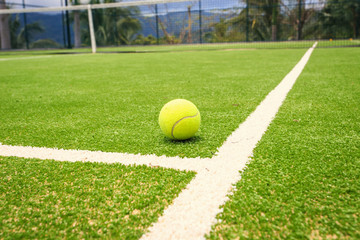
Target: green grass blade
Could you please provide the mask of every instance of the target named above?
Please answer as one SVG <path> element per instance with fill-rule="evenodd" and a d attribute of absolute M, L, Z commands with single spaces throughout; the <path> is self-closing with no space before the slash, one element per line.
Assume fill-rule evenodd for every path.
<path fill-rule="evenodd" d="M 0 239 L 53 239 L 96 238 L 137 239 L 144 233 L 151 223 L 155 221 L 165 208 L 190 181 L 195 174 L 191 172 L 182 172 L 169 169 L 134 166 L 127 167 L 119 164 L 112 164 L 72 162 L 60 162 L 48 160 L 25 159 L 12 157 L 0 157 Z"/>
<path fill-rule="evenodd" d="M 209 239 L 333 239 L 360 239 L 360 233 L 360 134 L 360 67 L 360 48 L 350 49 L 316 49 L 309 62 L 278 114 L 254 152 L 254 158 L 242 175 L 242 180 L 236 184 L 237 190 L 225 206 L 223 213 L 219 215 L 220 223 L 215 225 Z"/>

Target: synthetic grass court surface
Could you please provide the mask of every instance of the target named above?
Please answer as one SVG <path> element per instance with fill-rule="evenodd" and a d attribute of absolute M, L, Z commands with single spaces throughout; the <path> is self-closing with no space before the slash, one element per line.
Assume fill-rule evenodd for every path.
<path fill-rule="evenodd" d="M 266 42 L 251 42 L 229 43 L 215 43 L 195 44 L 173 45 L 162 45 L 136 46 L 114 47 L 99 47 L 98 50 L 100 52 L 115 52 L 119 51 L 128 52 L 141 52 L 143 51 L 148 52 L 177 51 L 191 51 L 202 50 L 206 51 L 211 50 L 227 50 L 234 49 L 232 50 L 251 49 L 289 49 L 306 48 L 310 48 L 314 44 L 315 40 L 306 40 L 302 41 L 288 41 Z M 345 39 L 341 40 L 323 40 L 317 41 L 318 43 L 317 47 L 340 47 L 347 46 L 360 45 L 359 40 L 354 40 Z"/>
<path fill-rule="evenodd" d="M 279 152 L 279 140 L 270 145 L 272 147 L 263 151 L 264 154 L 260 156 L 264 161 L 260 162 L 257 167 L 259 167 L 259 170 L 256 170 L 253 172 L 255 178 L 255 183 L 250 180 L 247 181 L 246 184 L 241 185 L 243 182 L 239 182 L 240 186 L 237 187 L 241 189 L 247 189 L 249 191 L 245 193 L 250 193 L 251 202 L 249 201 L 247 206 L 249 206 L 250 213 L 252 211 L 253 214 L 249 216 L 250 220 L 246 222 L 246 227 L 250 226 L 249 229 L 252 229 L 251 232 L 238 233 L 245 229 L 240 225 L 235 226 L 237 227 L 231 228 L 231 222 L 226 225 L 226 227 L 223 227 L 224 229 L 229 227 L 230 231 L 224 233 L 225 231 L 219 234 L 212 235 L 215 239 L 217 237 L 220 238 L 225 236 L 234 236 L 235 238 L 240 236 L 246 237 L 249 235 L 253 234 L 252 236 L 258 236 L 260 229 L 265 235 L 274 230 L 283 230 L 284 234 L 286 234 L 291 230 L 295 230 L 298 235 L 285 235 L 286 238 L 288 236 L 288 238 L 300 238 L 307 233 L 307 230 L 309 230 L 309 224 L 307 222 L 323 223 L 326 226 L 333 226 L 331 224 L 338 224 L 333 222 L 334 219 L 331 219 L 329 217 L 333 212 L 335 215 L 339 212 L 337 209 L 341 200 L 335 201 L 335 204 L 333 204 L 335 198 L 334 195 L 330 195 L 330 201 L 329 201 L 329 195 L 324 195 L 324 191 L 311 191 L 312 189 L 309 186 L 303 186 L 304 184 L 310 183 L 316 183 L 315 181 L 310 181 L 311 178 L 318 179 L 316 178 L 318 173 L 319 172 L 320 176 L 331 176 L 331 171 L 315 171 L 314 165 L 309 164 L 309 169 L 297 168 L 301 170 L 292 175 L 289 174 L 294 173 L 285 168 L 278 169 L 279 171 L 276 172 L 276 165 L 280 163 L 276 162 L 273 166 L 273 168 L 266 168 L 270 166 L 266 164 L 269 160 L 268 156 L 274 156 L 269 154 L 273 154 L 274 152 Z M 324 52 L 320 60 L 317 61 L 316 68 L 313 68 L 312 74 L 316 76 L 316 79 L 321 79 L 325 74 L 330 77 L 333 81 L 331 81 L 333 83 L 339 79 L 342 80 L 344 74 L 346 76 L 355 77 L 353 89 L 358 90 L 359 88 L 358 84 L 358 71 L 355 71 L 351 67 L 348 68 L 347 65 L 353 66 L 358 63 L 359 61 L 354 52 L 357 51 L 357 55 L 359 50 L 357 49 L 348 49 L 348 51 L 342 53 L 345 49 L 338 49 L 337 52 L 329 54 L 326 51 L 330 50 L 321 50 Z M 269 186 L 276 186 L 271 190 L 278 189 L 278 186 L 280 190 L 286 189 L 281 187 L 282 182 L 280 181 L 281 184 L 279 185 L 279 182 L 274 181 L 274 184 L 266 178 L 267 181 L 265 182 L 269 184 L 269 186 L 261 184 L 258 180 L 265 181 L 263 180 L 268 174 L 270 177 L 280 173 L 289 173 L 287 177 L 293 177 L 296 187 L 292 188 L 295 189 L 293 192 L 289 192 L 284 191 L 283 193 L 280 193 L 275 196 L 280 197 L 280 200 L 282 197 L 281 195 L 284 195 L 282 198 L 290 202 L 292 205 L 285 202 L 286 204 L 281 205 L 282 209 L 278 207 L 279 201 L 274 202 L 268 201 L 266 203 L 270 204 L 263 204 L 263 202 L 258 203 L 259 198 L 264 196 L 258 193 L 267 193 Z M 306 114 L 303 114 L 304 118 L 298 119 L 298 114 L 296 118 L 293 115 L 289 121 L 281 125 L 281 127 L 275 128 L 283 134 L 285 134 L 285 137 L 288 136 L 288 133 L 283 133 L 286 132 L 288 128 L 291 129 L 293 123 L 304 123 L 303 119 L 309 118 L 311 120 L 317 123 L 317 127 L 320 123 L 316 122 L 319 118 L 310 118 L 313 113 L 313 107 L 315 103 L 317 104 L 318 102 L 313 101 L 309 104 L 305 101 L 293 109 L 286 105 L 288 109 L 294 111 L 290 114 L 302 112 L 302 110 L 307 109 Z M 326 96 L 327 99 L 336 99 L 336 103 L 338 100 L 336 96 L 339 89 L 343 89 L 342 85 L 344 82 L 340 80 L 339 85 L 334 86 L 331 88 L 331 86 L 328 86 L 328 82 L 325 83 L 322 81 L 316 82 L 312 81 L 312 85 L 303 86 L 302 90 L 297 90 L 304 95 L 301 98 L 310 99 L 316 97 L 316 99 L 321 98 L 321 94 L 316 91 L 316 86 L 319 82 L 329 90 L 332 89 Z M 318 150 L 319 148 L 315 149 L 310 148 L 317 145 L 315 143 L 319 140 L 327 139 L 328 128 L 321 128 L 319 131 L 311 128 L 312 132 L 318 134 L 316 138 L 309 137 L 308 132 L 304 133 L 305 130 L 300 131 L 303 134 L 299 138 L 304 138 L 304 146 L 311 150 L 311 154 L 314 154 L 314 156 L 318 156 L 315 150 Z M 320 210 L 322 213 L 332 213 L 327 215 L 326 214 L 316 215 L 316 214 L 312 215 L 312 212 L 305 212 L 309 214 L 307 216 L 310 216 L 310 218 L 305 218 L 306 221 L 298 222 L 298 219 L 303 220 L 305 219 L 300 217 L 300 218 L 296 219 L 299 214 L 301 216 L 305 211 L 302 210 L 312 204 L 302 204 L 307 201 L 302 201 L 301 196 L 309 192 L 308 196 L 310 195 L 315 197 L 313 199 L 316 199 L 317 207 L 312 206 L 315 213 L 317 212 L 315 210 Z M 351 201 L 351 197 L 359 195 L 358 184 L 345 185 L 352 181 L 338 181 L 339 176 L 336 176 L 337 178 L 329 178 L 332 179 L 331 187 L 337 189 L 336 186 L 339 186 L 335 184 L 344 184 L 344 187 L 346 190 L 345 198 L 346 196 L 351 196 L 349 197 Z M 337 75 L 337 72 L 333 69 L 335 65 L 328 64 L 330 70 L 326 69 L 326 72 L 329 71 L 329 73 L 321 72 L 320 74 L 318 70 L 319 63 L 320 65 L 329 62 L 329 59 L 334 59 L 332 60 L 337 66 L 344 69 L 344 71 Z M 352 214 L 353 217 L 345 215 L 345 217 L 349 217 L 348 220 L 350 224 L 358 224 L 358 215 L 355 214 L 359 212 L 359 209 L 358 205 L 354 204 L 356 212 L 353 213 L 353 210 L 350 209 L 349 213 Z M 274 217 L 275 220 L 270 218 L 267 219 L 267 215 L 262 216 L 261 212 L 257 210 L 262 210 L 262 208 L 274 210 L 275 213 L 278 210 L 278 214 Z M 323 108 L 332 113 L 326 106 L 328 100 L 321 102 L 317 107 L 318 114 L 322 116 L 323 112 L 319 111 L 318 108 Z M 244 211 L 234 213 L 233 219 L 236 219 L 236 217 L 241 220 L 244 220 Z M 290 151 L 291 149 L 286 149 L 284 151 L 281 150 L 283 154 L 285 152 L 285 157 L 282 158 L 293 157 L 294 153 Z M 360 158 L 355 154 L 358 152 L 358 147 L 355 152 L 350 152 L 348 154 L 356 159 Z M 346 100 L 352 101 L 351 99 L 358 99 L 353 97 L 359 95 L 358 92 L 349 95 L 353 96 L 349 98 L 346 97 Z M 352 227 L 347 228 L 351 230 L 344 230 L 337 235 L 341 236 L 340 234 L 343 233 L 353 233 L 355 230 L 352 232 Z M 346 205 L 348 202 L 345 201 L 340 203 L 346 203 L 339 207 L 341 213 L 342 209 L 346 208 Z M 294 148 L 296 150 L 295 153 L 303 153 L 303 149 Z M 358 165 L 353 164 L 355 173 L 358 173 Z M 336 167 L 341 167 L 344 161 L 341 161 L 341 163 L 336 164 L 336 161 L 334 163 Z M 279 137 L 270 132 L 270 139 Z M 311 216 L 321 216 L 319 221 L 315 221 L 316 218 L 311 218 Z M 346 218 L 345 220 L 338 221 L 340 224 L 346 225 Z M 358 109 L 350 111 L 349 109 L 348 113 L 353 112 L 358 115 Z M 359 179 L 359 176 L 349 174 L 350 177 L 354 176 L 354 180 Z M 243 199 L 247 199 L 241 194 L 241 200 L 236 203 L 241 203 Z M 336 156 L 337 153 L 332 153 L 329 151 L 329 156 Z M 310 235 L 310 237 L 317 237 L 317 233 L 315 230 L 314 235 Z M 321 124 L 327 121 L 326 118 L 321 119 Z M 342 156 L 342 151 L 340 149 L 337 155 Z M 288 139 L 283 139 L 284 144 L 289 142 Z M 304 173 L 311 172 L 311 176 L 304 175 Z M 360 122 L 356 119 L 352 117 L 350 120 L 355 119 L 354 123 Z M 299 228 L 294 228 L 296 223 L 299 223 Z M 298 185 L 301 186 L 300 189 L 303 189 L 299 191 L 294 191 L 298 189 Z M 337 115 L 336 119 L 345 120 Z M 337 134 L 334 135 L 335 139 L 339 139 Z M 345 123 L 341 125 L 341 130 L 346 124 Z M 311 58 L 309 64 L 314 64 Z M 324 162 L 319 163 L 320 167 L 327 164 L 320 164 Z M 315 78 L 312 76 L 308 78 L 311 80 Z M 306 157 L 300 157 L 301 160 L 306 159 Z M 267 167 L 261 169 L 262 165 L 265 165 Z M 344 174 L 341 170 L 338 175 Z M 336 227 L 334 231 L 337 231 L 340 228 Z M 348 54 L 346 56 L 341 57 L 342 54 Z M 287 223 L 288 225 L 281 225 L 281 223 Z M 358 143 L 358 135 L 355 136 Z M 269 171 L 270 169 L 275 171 L 275 173 Z M 246 179 L 246 171 L 243 180 Z M 323 183 L 329 183 L 323 179 Z M 270 219 L 270 223 L 266 224 L 266 222 Z M 337 125 L 332 125 L 330 124 L 328 126 L 335 126 L 334 129 Z M 301 166 L 301 164 L 295 165 L 296 167 Z M 351 116 L 351 114 L 345 114 L 346 116 Z M 348 169 L 344 170 L 345 173 L 348 172 Z M 255 161 L 257 156 L 259 156 L 256 152 Z M 285 186 L 291 189 L 292 186 Z M 331 118 L 334 114 L 329 114 Z M 327 236 L 331 237 L 331 232 Z M 356 129 L 355 133 L 360 132 Z M 258 185 L 260 185 L 259 188 L 263 188 L 258 190 Z M 338 121 L 329 121 L 338 123 Z M 325 146 L 334 146 L 330 144 Z M 289 200 L 296 199 L 292 202 Z M 346 67 L 349 71 L 345 71 Z M 341 95 L 341 99 L 345 98 Z M 304 127 L 300 125 L 300 129 Z M 280 175 L 280 178 L 285 175 Z M 274 195 L 270 192 L 269 195 Z M 306 209 L 311 209 L 311 206 Z M 336 215 L 341 217 L 341 214 Z M 320 96 L 313 96 L 318 94 Z M 359 105 L 357 101 L 356 106 Z M 341 112 L 340 108 L 337 110 Z M 327 148 L 320 148 L 320 149 L 327 149 Z M 293 226 L 291 223 L 295 222 Z M 286 206 L 287 203 L 290 207 Z M 222 227 L 216 226 L 221 229 Z M 343 92 L 349 92 L 349 90 Z M 354 146 L 356 147 L 356 141 Z M 297 185 L 295 183 L 301 183 Z M 255 196 L 251 194 L 255 193 Z M 319 234 L 323 233 L 319 231 Z M 277 233 L 273 233 L 276 236 Z M 286 212 L 282 215 L 281 213 Z M 292 68 L 295 63 L 290 68 Z M 272 178 L 270 180 L 275 180 Z M 279 193 L 275 191 L 274 193 Z M 225 220 L 222 221 L 226 223 Z M 318 50 L 315 51 L 315 54 Z M 263 143 L 260 144 L 260 147 Z M 257 213 L 260 212 L 257 216 Z M 262 217 L 265 217 L 265 220 Z M 355 225 L 356 228 L 358 225 Z M 287 232 L 288 229 L 291 229 Z M 352 235 L 348 234 L 351 237 Z M 349 56 L 353 56 L 349 58 Z M 300 78 L 298 81 L 302 79 Z M 324 94 L 324 92 L 320 92 Z M 345 103 L 346 101 L 341 103 Z M 334 104 L 332 100 L 331 102 Z M 332 105 L 332 107 L 336 105 Z M 310 136 L 314 136 L 314 134 Z M 333 193 L 331 191 L 328 192 Z M 268 212 L 264 212 L 264 214 Z M 289 216 L 289 218 L 285 218 Z M 264 225 L 260 225 L 260 223 Z M 319 224 L 315 226 L 319 226 Z M 240 229 L 239 232 L 237 230 Z M 292 132 L 291 130 L 288 131 Z M 251 204 L 255 203 L 254 205 Z M 302 54 L 299 54 L 301 56 Z M 297 122 L 299 120 L 301 121 Z M 326 175 L 323 174 L 326 173 Z M 256 191 L 253 190 L 256 189 Z M 307 192 L 305 190 L 308 190 Z"/>
<path fill-rule="evenodd" d="M 236 184 L 237 190 L 225 205 L 223 213 L 219 215 L 220 223 L 214 226 L 209 239 L 360 239 L 360 133 L 360 67 L 360 48 L 349 49 L 316 49 L 276 117 L 254 152 L 254 158 L 242 174 L 242 180 Z"/>
<path fill-rule="evenodd" d="M 5 61 L 1 63 L 0 74 L 0 120 L 0 142 L 4 144 L 75 149 L 94 150 L 188 157 L 211 157 L 226 139 L 293 67 L 305 53 L 304 49 L 285 50 L 210 51 L 138 54 L 75 55 L 58 56 L 25 60 Z M 196 104 L 201 113 L 202 123 L 199 133 L 189 141 L 181 142 L 171 141 L 165 138 L 158 125 L 157 119 L 161 108 L 165 103 L 176 98 L 185 98 Z"/>
<path fill-rule="evenodd" d="M 159 168 L 152 168 L 141 166 L 132 167 L 115 164 L 58 162 L 50 160 L 25 159 L 12 157 L 0 157 L 0 239 L 53 239 L 94 238 L 137 239 L 142 235 L 152 222 L 156 221 L 163 210 L 191 180 L 195 173 Z"/>
<path fill-rule="evenodd" d="M 138 46 L 132 45 L 113 47 L 105 47 L 97 46 L 97 52 L 102 53 L 134 53 L 157 52 L 166 52 L 189 51 L 199 51 L 220 50 L 263 49 L 286 49 L 309 48 L 314 44 L 315 40 L 306 40 L 302 41 L 288 41 L 266 42 L 250 42 L 228 43 L 215 43 L 193 44 L 156 45 L 150 45 Z M 83 53 L 91 53 L 92 49 L 88 46 L 87 48 L 65 49 L 53 49 L 47 50 L 35 49 L 30 51 L 26 50 L 0 51 L 0 58 L 8 58 L 24 56 L 48 54 L 53 55 L 60 54 Z M 358 46 L 360 45 L 360 40 L 356 39 L 340 39 L 336 40 L 319 40 L 317 47 L 335 47 Z"/>

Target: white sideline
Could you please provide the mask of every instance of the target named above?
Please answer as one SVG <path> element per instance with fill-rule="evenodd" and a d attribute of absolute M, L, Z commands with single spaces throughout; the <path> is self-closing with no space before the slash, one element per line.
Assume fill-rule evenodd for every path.
<path fill-rule="evenodd" d="M 201 170 L 190 183 L 164 212 L 157 222 L 150 227 L 148 233 L 142 236 L 141 240 L 174 239 L 203 239 L 205 234 L 209 233 L 217 215 L 222 210 L 218 207 L 227 201 L 227 196 L 233 184 L 240 180 L 240 175 L 239 171 L 244 168 L 256 145 L 272 121 L 287 95 L 309 59 L 313 50 L 316 47 L 317 41 L 305 54 L 299 62 L 274 90 L 270 92 L 260 105 L 256 109 L 225 142 L 219 150 L 218 155 L 211 159 L 206 169 Z"/>
<path fill-rule="evenodd" d="M 217 215 L 222 210 L 218 207 L 225 202 L 232 187 L 241 177 L 239 171 L 244 169 L 256 145 L 268 127 L 309 59 L 313 50 L 318 43 L 315 42 L 293 69 L 289 72 L 277 87 L 271 91 L 251 115 L 232 134 L 219 149 L 218 154 L 211 159 L 189 158 L 170 157 L 150 155 L 140 155 L 121 153 L 108 153 L 97 151 L 52 149 L 47 148 L 12 146 L 0 144 L 0 156 L 13 156 L 29 158 L 52 159 L 62 161 L 83 161 L 112 163 L 117 162 L 127 165 L 137 165 L 158 166 L 182 170 L 190 170 L 198 172 L 196 176 L 165 211 L 158 221 L 149 228 L 149 232 L 142 236 L 141 240 L 176 239 L 203 239 L 205 234 L 209 233 Z"/>
<path fill-rule="evenodd" d="M 5 61 L 22 60 L 33 59 L 50 58 L 54 57 L 69 56 L 76 56 L 89 55 L 89 53 L 81 53 L 73 54 L 69 53 L 71 54 L 66 54 L 50 55 L 43 55 L 37 56 L 21 57 L 5 58 L 0 58 L 0 61 Z"/>
<path fill-rule="evenodd" d="M 51 55 L 47 55 L 49 56 L 38 56 L 26 57 L 22 57 L 6 58 L 0 58 L 0 61 L 4 61 L 19 60 L 30 59 L 45 58 L 49 58 L 54 56 Z"/>

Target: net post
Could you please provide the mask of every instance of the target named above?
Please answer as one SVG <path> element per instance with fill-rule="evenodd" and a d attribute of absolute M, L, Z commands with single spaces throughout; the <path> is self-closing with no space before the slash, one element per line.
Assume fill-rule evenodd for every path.
<path fill-rule="evenodd" d="M 302 14 L 301 12 L 302 8 L 301 10 L 302 6 L 302 0 L 298 0 L 298 25 L 297 40 L 301 40 L 301 16 Z"/>
<path fill-rule="evenodd" d="M 67 39 L 67 48 L 71 49 L 71 42 L 70 27 L 69 12 L 67 9 L 65 12 L 66 23 Z M 68 0 L 65 0 L 65 6 L 68 7 Z"/>
<path fill-rule="evenodd" d="M 156 33 L 157 45 L 159 45 L 159 21 L 158 10 L 158 6 L 159 5 L 155 4 L 155 11 L 156 17 L 155 15 L 156 19 Z"/>
<path fill-rule="evenodd" d="M 89 23 L 90 35 L 91 41 L 92 53 L 96 53 L 96 43 L 94 31 L 93 21 L 91 5 L 89 3 L 87 10 L 88 8 L 88 19 Z"/>
<path fill-rule="evenodd" d="M 202 13 L 201 0 L 199 0 L 199 32 L 200 44 L 204 43 L 202 41 Z"/>
<path fill-rule="evenodd" d="M 25 36 L 26 48 L 29 49 L 29 40 L 27 28 L 27 18 L 26 13 L 23 13 L 24 28 Z M 26 0 L 22 0 L 22 5 L 24 10 L 26 8 L 25 1 Z"/>
<path fill-rule="evenodd" d="M 250 41 L 249 40 L 249 0 L 247 0 L 246 3 L 246 42 Z"/>
<path fill-rule="evenodd" d="M 63 39 L 63 43 L 65 49 L 66 46 L 66 38 L 65 27 L 65 23 L 64 12 L 63 10 L 61 11 L 62 23 Z M 63 0 L 61 0 L 61 7 L 63 7 Z"/>

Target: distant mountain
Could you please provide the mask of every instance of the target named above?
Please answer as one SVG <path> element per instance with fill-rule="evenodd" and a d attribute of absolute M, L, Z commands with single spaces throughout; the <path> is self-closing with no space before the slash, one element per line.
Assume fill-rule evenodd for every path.
<path fill-rule="evenodd" d="M 41 39 L 51 39 L 55 41 L 61 45 L 64 45 L 64 39 L 66 35 L 65 27 L 63 24 L 63 18 L 61 14 L 49 14 L 31 13 L 27 13 L 26 16 L 28 24 L 35 22 L 39 22 L 43 26 L 45 30 L 43 33 L 35 34 L 33 41 Z M 184 12 L 174 12 L 167 14 L 163 15 L 159 15 L 159 22 L 161 21 L 166 27 L 166 31 L 172 34 L 178 35 L 182 30 L 183 28 L 188 26 L 188 11 Z M 140 34 L 143 34 L 145 36 L 152 35 L 156 38 L 156 16 L 150 16 L 146 17 L 144 16 L 139 16 L 138 18 L 141 23 L 142 27 Z M 218 21 L 222 14 L 220 13 L 202 12 L 202 21 L 203 33 L 211 22 Z M 198 11 L 192 11 L 192 30 L 195 35 L 199 28 L 199 18 Z M 20 22 L 20 29 L 23 28 L 23 14 L 19 14 Z M 159 34 L 161 38 L 164 34 L 159 23 Z M 74 40 L 72 26 L 71 27 L 71 38 L 73 42 L 73 38 Z"/>
<path fill-rule="evenodd" d="M 188 26 L 188 12 L 174 12 L 168 14 L 159 16 L 159 32 L 160 38 L 164 35 L 161 27 L 160 22 L 163 23 L 166 28 L 166 31 L 172 34 L 179 35 L 182 30 Z M 141 34 L 145 36 L 151 35 L 156 36 L 156 17 L 154 16 L 148 17 L 142 16 L 138 18 L 140 21 L 142 26 L 142 30 Z M 222 15 L 217 13 L 216 14 L 208 12 L 202 12 L 202 21 L 201 23 L 203 31 L 209 28 L 209 24 L 213 22 L 219 21 L 219 20 Z M 199 19 L 199 15 L 198 11 L 192 11 L 191 16 L 192 27 L 192 31 L 199 31 L 200 22 Z"/>

